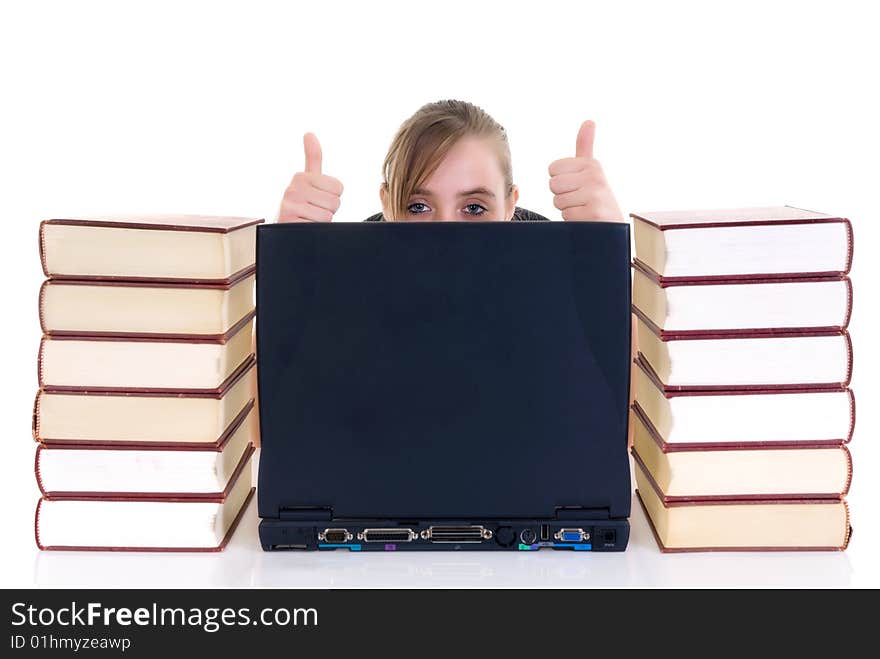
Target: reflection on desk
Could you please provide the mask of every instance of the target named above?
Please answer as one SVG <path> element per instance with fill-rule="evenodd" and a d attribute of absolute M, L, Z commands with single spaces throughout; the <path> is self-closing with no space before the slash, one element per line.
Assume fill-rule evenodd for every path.
<path fill-rule="evenodd" d="M 258 519 L 255 500 L 249 507 L 239 529 L 224 553 L 177 554 L 62 552 L 36 552 L 34 583 L 44 586 L 123 587 L 295 587 L 303 588 L 544 587 L 594 588 L 601 587 L 850 587 L 853 572 L 847 552 L 713 553 L 662 554 L 657 547 L 641 508 L 634 500 L 632 512 L 632 533 L 628 550 L 622 553 L 597 554 L 543 550 L 536 552 L 431 552 L 359 553 L 342 550 L 319 552 L 262 552 L 257 535 Z"/>

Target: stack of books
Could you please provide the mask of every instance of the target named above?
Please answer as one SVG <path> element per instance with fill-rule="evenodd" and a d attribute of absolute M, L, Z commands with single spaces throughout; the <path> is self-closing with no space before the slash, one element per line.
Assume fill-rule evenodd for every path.
<path fill-rule="evenodd" d="M 42 333 L 38 361 L 39 388 L 33 412 L 33 432 L 38 443 L 34 468 L 42 496 L 36 508 L 35 531 L 38 548 L 55 550 L 210 551 L 224 548 L 253 494 L 250 462 L 256 430 L 253 343 L 255 248 L 256 225 L 262 220 L 200 216 L 155 216 L 134 218 L 53 219 L 40 223 L 40 257 L 46 278 L 38 294 Z"/>
<path fill-rule="evenodd" d="M 633 451 L 637 491 L 661 548 L 666 551 L 844 549 L 852 532 L 845 497 L 850 485 L 853 464 L 847 447 L 854 430 L 855 400 L 849 386 L 852 370 L 852 345 L 847 329 L 852 307 L 852 286 L 848 277 L 853 255 L 852 226 L 847 219 L 790 207 L 633 214 L 636 245 L 632 309 L 637 318 L 638 354 L 633 370 L 635 396 Z"/>

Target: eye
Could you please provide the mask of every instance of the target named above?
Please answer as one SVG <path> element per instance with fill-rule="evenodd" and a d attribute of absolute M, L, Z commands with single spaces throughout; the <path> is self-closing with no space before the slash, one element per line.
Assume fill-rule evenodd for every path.
<path fill-rule="evenodd" d="M 420 214 L 430 211 L 427 205 L 421 202 L 411 203 L 407 208 L 408 212 L 415 214 Z"/>
<path fill-rule="evenodd" d="M 467 214 L 478 216 L 483 214 L 487 212 L 487 209 L 483 206 L 479 204 L 475 203 L 471 203 L 466 206 L 465 210 Z"/>

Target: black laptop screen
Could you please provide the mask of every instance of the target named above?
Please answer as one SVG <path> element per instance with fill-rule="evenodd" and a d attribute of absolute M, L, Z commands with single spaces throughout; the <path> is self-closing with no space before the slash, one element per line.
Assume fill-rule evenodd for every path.
<path fill-rule="evenodd" d="M 605 508 L 613 518 L 629 515 L 630 487 L 626 440 L 630 353 L 629 228 L 627 224 L 575 222 L 529 223 L 399 223 L 274 224 L 259 227 L 257 248 L 258 370 L 262 447 L 258 504 L 262 517 L 277 517 L 281 508 L 330 507 L 334 517 L 421 519 L 551 516 L 557 507 Z"/>

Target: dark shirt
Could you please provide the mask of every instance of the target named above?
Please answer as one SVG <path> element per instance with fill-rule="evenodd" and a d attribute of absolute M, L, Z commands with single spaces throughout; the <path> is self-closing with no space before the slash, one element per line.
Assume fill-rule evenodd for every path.
<path fill-rule="evenodd" d="M 541 215 L 523 208 L 516 207 L 511 221 L 550 221 L 549 219 Z M 380 212 L 365 219 L 364 221 L 385 221 L 383 214 Z"/>

